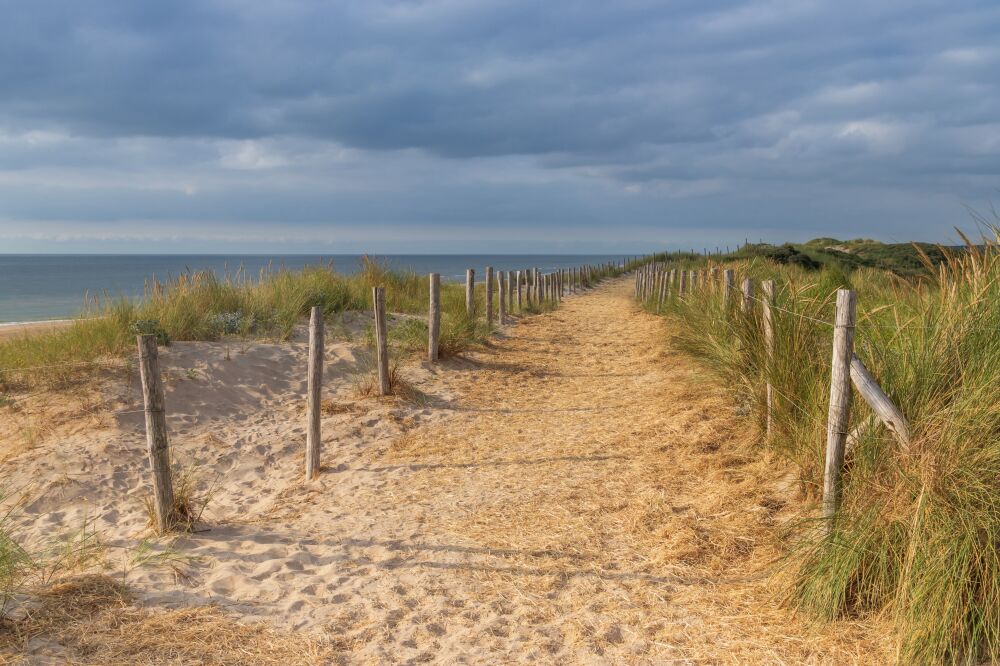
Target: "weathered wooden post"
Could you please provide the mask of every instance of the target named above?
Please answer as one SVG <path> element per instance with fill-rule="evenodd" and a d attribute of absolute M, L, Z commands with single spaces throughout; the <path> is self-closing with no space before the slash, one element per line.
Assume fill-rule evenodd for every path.
<path fill-rule="evenodd" d="M 764 280 L 761 285 L 763 294 L 762 313 L 766 360 L 766 374 L 767 378 L 766 389 L 766 435 L 771 436 L 773 423 L 773 387 L 771 381 L 773 373 L 774 353 L 775 349 L 773 315 L 772 308 L 774 301 L 774 280 Z"/>
<path fill-rule="evenodd" d="M 376 355 L 378 378 L 378 394 L 382 396 L 389 395 L 391 391 L 389 368 L 387 332 L 385 305 L 385 292 L 383 287 L 373 287 L 373 298 L 375 321 Z"/>
<path fill-rule="evenodd" d="M 505 275 L 503 271 L 499 271 L 497 275 L 498 314 L 498 324 L 501 326 L 505 325 L 506 321 L 506 292 L 504 279 Z"/>
<path fill-rule="evenodd" d="M 486 314 L 487 330 L 492 330 L 494 321 L 493 302 L 493 290 L 494 272 L 492 266 L 487 266 L 485 270 L 485 302 Z"/>
<path fill-rule="evenodd" d="M 174 497 L 172 483 L 169 444 L 165 415 L 165 402 L 158 360 L 157 339 L 155 333 L 137 336 L 140 361 L 140 376 L 144 401 L 145 422 L 148 453 L 153 479 L 153 503 L 157 531 L 162 533 L 170 529 L 174 521 Z"/>
<path fill-rule="evenodd" d="M 850 373 L 854 385 L 878 417 L 894 435 L 902 446 L 905 452 L 909 452 L 910 444 L 910 427 L 908 421 L 901 411 L 883 391 L 874 377 L 866 367 L 859 357 L 855 354 L 852 359 Z"/>
<path fill-rule="evenodd" d="M 753 286 L 751 278 L 747 277 L 742 282 L 742 295 L 741 312 L 746 313 L 752 312 Z"/>
<path fill-rule="evenodd" d="M 679 272 L 679 295 L 683 298 L 687 293 L 687 278 L 688 272 L 682 269 Z"/>
<path fill-rule="evenodd" d="M 440 285 L 440 274 L 432 272 L 429 276 L 429 300 L 428 323 L 428 361 L 432 363 L 439 361 L 440 326 L 441 320 Z"/>
<path fill-rule="evenodd" d="M 522 312 L 522 271 L 517 269 L 515 281 L 516 285 L 516 303 L 518 313 Z"/>
<path fill-rule="evenodd" d="M 511 314 L 514 310 L 514 301 L 512 289 L 513 277 L 513 271 L 507 270 L 505 274 L 506 283 L 505 287 L 507 296 L 507 312 Z"/>
<path fill-rule="evenodd" d="M 309 341 L 307 387 L 307 432 L 305 466 L 305 476 L 307 480 L 315 479 L 319 474 L 321 466 L 321 397 L 324 356 L 324 333 L 323 308 L 315 305 L 311 309 L 309 329 Z"/>
<path fill-rule="evenodd" d="M 731 269 L 724 269 L 724 299 L 727 306 L 731 301 L 734 284 L 734 271 Z"/>
<path fill-rule="evenodd" d="M 467 315 L 471 321 L 475 316 L 475 270 L 470 268 L 466 273 L 466 303 Z"/>
<path fill-rule="evenodd" d="M 856 292 L 839 288 L 837 295 L 833 347 L 831 384 L 828 416 L 827 439 L 822 506 L 822 516 L 826 520 L 825 531 L 832 531 L 832 522 L 841 501 L 841 476 L 849 423 L 851 400 L 851 385 L 850 368 L 853 355 L 854 332 L 856 320 Z"/>

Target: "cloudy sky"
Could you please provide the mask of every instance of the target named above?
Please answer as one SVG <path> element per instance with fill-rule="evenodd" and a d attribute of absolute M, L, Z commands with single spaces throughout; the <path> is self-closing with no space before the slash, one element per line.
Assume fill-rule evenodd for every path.
<path fill-rule="evenodd" d="M 407 1 L 181 0 L 154 3 L 129 0 L 5 0 L 0 21 L 0 251 L 610 252 L 735 244 L 745 238 L 785 241 L 821 236 L 950 240 L 953 226 L 973 226 L 966 207 L 984 210 L 1000 192 L 1000 2 L 893 0 L 719 2 L 448 0 Z"/>

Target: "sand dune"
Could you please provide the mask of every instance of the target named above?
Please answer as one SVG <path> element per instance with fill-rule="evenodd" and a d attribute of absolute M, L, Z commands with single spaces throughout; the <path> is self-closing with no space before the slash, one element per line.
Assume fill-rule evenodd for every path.
<path fill-rule="evenodd" d="M 885 657 L 880 640 L 848 624 L 809 630 L 776 602 L 768 575 L 780 550 L 772 530 L 787 505 L 772 461 L 747 451 L 747 430 L 717 383 L 669 348 L 663 320 L 642 314 L 630 303 L 624 279 L 567 302 L 559 311 L 521 321 L 489 348 L 432 368 L 413 359 L 402 370 L 414 389 L 409 400 L 360 398 L 354 388 L 364 349 L 354 342 L 329 341 L 325 390 L 323 472 L 317 481 L 303 484 L 305 342 L 301 334 L 284 344 L 177 343 L 163 351 L 173 456 L 215 489 L 202 527 L 168 547 L 185 558 L 177 567 L 145 566 L 130 570 L 126 579 L 139 606 L 158 611 L 213 604 L 238 621 L 264 620 L 281 632 L 299 630 L 322 644 L 325 659 L 361 663 L 666 663 L 865 662 Z M 144 499 L 149 493 L 144 437 L 136 382 L 111 375 L 102 385 L 100 400 L 76 400 L 48 419 L 44 436 L 31 447 L 7 446 L 2 472 L 7 482 L 30 487 L 31 498 L 17 518 L 34 545 L 91 521 L 106 543 L 113 572 L 146 533 Z M 52 408 L 38 400 L 4 416 L 7 432 Z M 39 637 L 27 643 L 27 652 L 78 658 L 72 646 Z"/>

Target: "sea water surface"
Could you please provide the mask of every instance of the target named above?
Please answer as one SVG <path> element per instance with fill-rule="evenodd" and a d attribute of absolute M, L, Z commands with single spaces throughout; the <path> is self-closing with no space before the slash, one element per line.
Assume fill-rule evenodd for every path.
<path fill-rule="evenodd" d="M 87 296 L 103 295 L 141 297 L 145 281 L 150 278 L 163 279 L 189 271 L 213 270 L 220 278 L 241 268 L 255 276 L 265 267 L 294 269 L 331 262 L 338 272 L 353 273 L 361 266 L 361 255 L 8 255 L 0 255 L 0 323 L 38 321 L 73 317 L 82 311 Z M 464 280 L 466 268 L 475 268 L 477 281 L 481 281 L 486 265 L 498 270 L 516 270 L 536 267 L 543 271 L 624 259 L 617 255 L 369 255 L 392 268 L 424 274 L 438 271 L 444 280 Z"/>

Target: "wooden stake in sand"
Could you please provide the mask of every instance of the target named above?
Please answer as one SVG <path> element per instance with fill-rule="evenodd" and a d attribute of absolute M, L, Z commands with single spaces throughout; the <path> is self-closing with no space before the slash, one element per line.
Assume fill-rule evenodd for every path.
<path fill-rule="evenodd" d="M 762 306 L 762 315 L 766 357 L 767 362 L 766 373 L 767 377 L 766 390 L 766 435 L 770 436 L 772 432 L 773 410 L 773 387 L 771 381 L 771 377 L 773 370 L 774 351 L 775 345 L 772 307 L 774 303 L 774 280 L 767 280 L 762 282 L 762 291 L 764 296 Z"/>
<path fill-rule="evenodd" d="M 516 305 L 518 313 L 522 312 L 522 271 L 517 269 L 515 278 L 516 298 Z"/>
<path fill-rule="evenodd" d="M 752 311 L 753 289 L 753 284 L 751 278 L 747 277 L 742 282 L 742 295 L 741 312 L 745 313 L 749 313 Z"/>
<path fill-rule="evenodd" d="M 174 518 L 173 510 L 174 498 L 171 475 L 169 446 L 165 415 L 165 402 L 158 360 L 157 340 L 155 334 L 146 334 L 137 337 L 140 361 L 140 374 L 145 410 L 145 422 L 149 460 L 153 476 L 154 508 L 157 531 L 162 533 L 170 529 Z"/>
<path fill-rule="evenodd" d="M 853 355 L 853 343 L 856 318 L 856 292 L 839 288 L 837 295 L 833 348 L 831 385 L 829 405 L 822 513 L 827 522 L 825 529 L 829 532 L 841 498 L 841 476 L 848 430 L 851 401 L 851 385 L 850 368 Z"/>
<path fill-rule="evenodd" d="M 321 432 L 320 428 L 322 379 L 324 356 L 324 333 L 323 308 L 315 305 L 311 310 L 309 329 L 309 343 L 307 381 L 307 432 L 305 466 L 305 480 L 315 479 L 319 474 L 321 465 Z"/>
<path fill-rule="evenodd" d="M 475 315 L 475 270 L 470 268 L 471 269 L 467 269 L 466 278 L 466 306 L 469 319 L 474 319 Z"/>
<path fill-rule="evenodd" d="M 513 283 L 513 271 L 509 270 L 505 272 L 507 301 L 507 312 L 511 314 L 514 310 L 514 301 L 512 289 Z"/>
<path fill-rule="evenodd" d="M 375 321 L 376 355 L 378 378 L 378 395 L 385 396 L 391 394 L 391 387 L 389 369 L 385 297 L 384 287 L 373 287 L 373 298 Z"/>
<path fill-rule="evenodd" d="M 428 323 L 428 361 L 432 363 L 439 361 L 440 326 L 441 320 L 440 287 L 440 274 L 432 272 L 429 276 L 429 300 Z"/>
<path fill-rule="evenodd" d="M 494 322 L 493 303 L 493 291 L 494 271 L 492 266 L 487 266 L 485 270 L 485 302 L 486 314 L 487 330 L 491 330 Z"/>
<path fill-rule="evenodd" d="M 507 292 L 505 288 L 505 283 L 504 279 L 505 275 L 503 271 L 499 271 L 497 274 L 498 302 L 498 325 L 503 326 L 506 321 L 506 300 Z"/>

